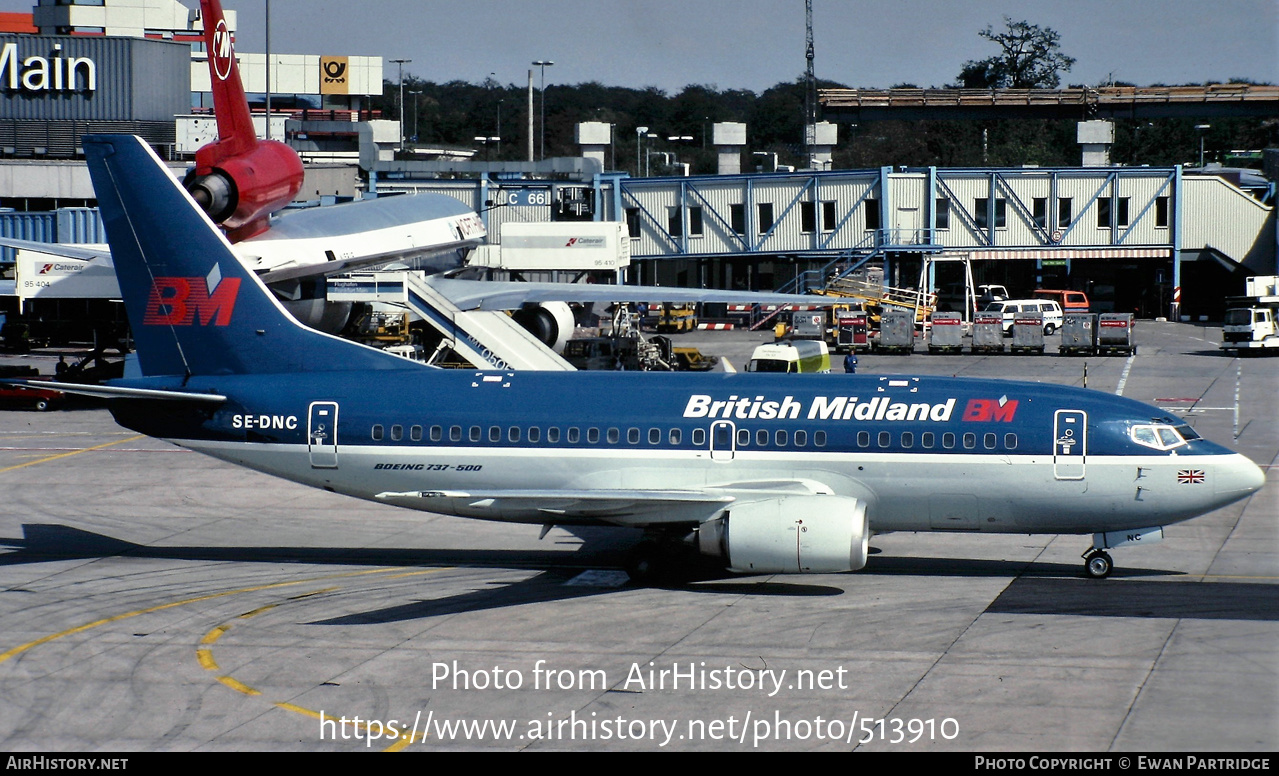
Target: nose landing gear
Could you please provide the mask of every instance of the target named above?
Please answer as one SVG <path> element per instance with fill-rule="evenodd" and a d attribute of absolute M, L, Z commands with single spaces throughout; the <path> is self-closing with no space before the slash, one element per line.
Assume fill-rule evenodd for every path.
<path fill-rule="evenodd" d="M 1113 568 L 1113 559 L 1104 549 L 1092 548 L 1082 555 L 1085 562 L 1085 572 L 1088 577 L 1095 579 L 1103 579 L 1109 576 Z"/>

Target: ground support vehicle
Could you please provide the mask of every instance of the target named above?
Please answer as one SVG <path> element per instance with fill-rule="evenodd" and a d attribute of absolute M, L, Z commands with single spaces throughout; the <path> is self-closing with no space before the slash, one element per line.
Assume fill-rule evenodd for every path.
<path fill-rule="evenodd" d="M 1269 349 L 1279 349 L 1279 276 L 1254 276 L 1246 279 L 1246 296 L 1228 298 L 1223 327 L 1223 341 L 1220 347 L 1224 350 L 1234 350 L 1241 354 L 1249 352 L 1264 352 Z"/>
<path fill-rule="evenodd" d="M 1019 312 L 1013 320 L 1011 353 L 1043 353 L 1045 348 L 1044 338 L 1046 325 L 1042 313 L 1038 311 Z"/>
<path fill-rule="evenodd" d="M 795 339 L 788 341 L 761 345 L 755 348 L 747 368 L 747 372 L 806 373 L 830 373 L 829 351 L 825 342 L 820 340 Z"/>
<path fill-rule="evenodd" d="M 974 318 L 971 349 L 973 353 L 985 354 L 994 353 L 1003 353 L 1005 349 L 1003 323 L 1002 315 L 998 313 L 977 313 Z"/>
<path fill-rule="evenodd" d="M 1097 354 L 1112 354 L 1135 355 L 1137 347 L 1134 341 L 1135 320 L 1132 313 L 1106 313 L 1099 316 L 1097 331 Z"/>
<path fill-rule="evenodd" d="M 1064 315 L 1059 352 L 1064 355 L 1090 355 L 1096 352 L 1097 315 L 1089 313 L 1069 312 Z"/>
<path fill-rule="evenodd" d="M 933 314 L 930 329 L 928 343 L 928 349 L 930 353 L 958 353 L 962 351 L 963 331 L 963 322 L 960 314 L 952 312 L 938 312 Z"/>
<path fill-rule="evenodd" d="M 853 310 L 842 310 L 835 313 L 835 351 L 842 352 L 868 351 L 870 347 L 869 328 L 869 316 L 865 311 Z"/>
<path fill-rule="evenodd" d="M 909 354 L 913 352 L 915 332 L 915 316 L 912 311 L 900 309 L 889 309 L 884 311 L 881 317 L 879 337 L 875 347 L 878 352 L 901 354 Z"/>

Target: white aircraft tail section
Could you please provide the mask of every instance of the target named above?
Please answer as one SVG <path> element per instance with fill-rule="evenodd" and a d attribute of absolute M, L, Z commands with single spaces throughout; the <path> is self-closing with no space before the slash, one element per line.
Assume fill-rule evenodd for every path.
<path fill-rule="evenodd" d="M 332 302 L 357 302 L 390 304 L 404 307 L 423 319 L 439 332 L 456 352 L 479 369 L 507 370 L 573 371 L 573 367 L 546 346 L 504 312 L 479 310 L 463 311 L 413 272 L 369 272 L 328 279 L 327 299 Z"/>

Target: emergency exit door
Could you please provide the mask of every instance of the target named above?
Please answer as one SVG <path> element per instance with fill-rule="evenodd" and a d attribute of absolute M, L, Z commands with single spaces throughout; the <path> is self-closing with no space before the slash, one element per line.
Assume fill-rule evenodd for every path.
<path fill-rule="evenodd" d="M 337 431 L 338 405 L 334 402 L 315 402 L 310 405 L 308 416 L 308 446 L 312 468 L 338 468 L 337 447 Z"/>
<path fill-rule="evenodd" d="M 1085 412 L 1072 410 L 1057 410 L 1054 417 L 1054 449 L 1053 460 L 1055 477 L 1059 480 L 1083 480 L 1085 475 L 1085 465 L 1087 438 L 1086 424 L 1087 420 Z"/>

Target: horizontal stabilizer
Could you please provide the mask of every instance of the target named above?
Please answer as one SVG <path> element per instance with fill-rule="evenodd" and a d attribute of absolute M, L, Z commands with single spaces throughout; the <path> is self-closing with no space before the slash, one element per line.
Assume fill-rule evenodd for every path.
<path fill-rule="evenodd" d="M 67 393 L 105 399 L 140 399 L 219 404 L 226 401 L 227 397 L 216 394 L 166 390 L 162 389 L 149 389 L 99 385 L 90 385 L 39 380 L 0 380 L 1 383 L 41 389 L 55 390 Z"/>

